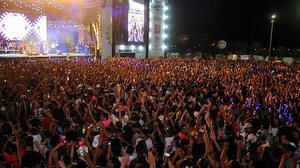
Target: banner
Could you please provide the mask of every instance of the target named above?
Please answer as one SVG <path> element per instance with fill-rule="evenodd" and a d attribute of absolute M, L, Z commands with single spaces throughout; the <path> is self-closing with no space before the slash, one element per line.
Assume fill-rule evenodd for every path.
<path fill-rule="evenodd" d="M 134 42 L 139 43 L 144 42 L 144 23 L 145 12 L 144 3 L 143 1 L 139 1 L 129 0 L 129 4 L 128 23 L 128 42 Z"/>

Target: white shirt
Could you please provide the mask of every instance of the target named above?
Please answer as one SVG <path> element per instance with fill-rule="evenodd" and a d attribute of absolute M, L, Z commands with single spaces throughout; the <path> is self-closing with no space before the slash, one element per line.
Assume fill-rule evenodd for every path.
<path fill-rule="evenodd" d="M 37 141 L 40 146 L 41 146 L 41 144 L 42 138 L 40 134 L 36 135 L 32 135 L 33 138 L 33 142 Z M 36 145 L 34 143 L 34 151 L 39 152 L 39 151 Z"/>
<path fill-rule="evenodd" d="M 269 132 L 270 134 L 271 132 L 272 136 L 276 136 L 277 132 L 278 132 L 278 128 L 271 128 Z"/>
<path fill-rule="evenodd" d="M 148 150 L 152 148 L 153 146 L 152 140 L 149 138 L 146 140 L 146 145 Z M 138 142 L 142 140 L 141 138 L 138 138 L 136 142 L 135 147 L 138 143 Z"/>
<path fill-rule="evenodd" d="M 165 144 L 164 153 L 167 153 L 168 151 L 169 145 L 170 147 L 172 140 L 173 142 L 174 137 L 166 137 L 165 140 Z"/>

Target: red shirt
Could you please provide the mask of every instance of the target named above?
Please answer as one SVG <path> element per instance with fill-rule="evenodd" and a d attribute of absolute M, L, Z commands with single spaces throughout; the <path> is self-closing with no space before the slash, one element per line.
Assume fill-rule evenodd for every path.
<path fill-rule="evenodd" d="M 190 140 L 189 139 L 189 137 L 182 133 L 179 133 L 178 136 L 182 139 Z"/>
<path fill-rule="evenodd" d="M 5 152 L 3 155 L 3 157 L 8 164 L 11 165 L 15 163 L 18 163 L 19 159 L 18 161 L 18 155 L 17 154 L 13 155 L 10 155 Z M 24 154 L 24 148 L 23 150 L 21 147 L 20 152 L 21 158 Z"/>
<path fill-rule="evenodd" d="M 3 157 L 8 164 L 11 165 L 15 163 L 18 163 L 18 156 L 16 155 L 10 155 L 6 153 L 5 154 L 4 152 Z"/>
<path fill-rule="evenodd" d="M 102 122 L 104 128 L 110 127 L 109 126 L 112 121 L 112 117 L 110 115 L 109 118 L 107 120 L 103 121 Z"/>
<path fill-rule="evenodd" d="M 42 125 L 45 129 L 50 130 L 51 122 L 52 124 L 52 119 L 49 117 L 47 117 L 42 121 Z"/>

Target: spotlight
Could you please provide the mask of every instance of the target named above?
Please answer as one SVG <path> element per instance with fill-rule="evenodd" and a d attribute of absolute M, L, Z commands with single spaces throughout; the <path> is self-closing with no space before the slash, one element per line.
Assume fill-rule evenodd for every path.
<path fill-rule="evenodd" d="M 140 51 L 144 49 L 144 47 L 143 46 L 139 46 L 139 48 L 138 48 Z"/>
<path fill-rule="evenodd" d="M 136 47 L 133 45 L 131 45 L 130 48 L 131 50 L 135 50 Z"/>
<path fill-rule="evenodd" d="M 125 50 L 125 45 L 120 45 L 120 49 L 123 50 Z"/>

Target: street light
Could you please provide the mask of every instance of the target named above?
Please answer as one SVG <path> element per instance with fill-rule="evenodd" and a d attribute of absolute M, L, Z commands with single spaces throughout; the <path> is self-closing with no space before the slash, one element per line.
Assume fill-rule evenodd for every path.
<path fill-rule="evenodd" d="M 274 24 L 276 17 L 276 16 L 274 13 L 271 17 L 271 29 L 270 36 L 269 51 L 269 58 L 271 55 L 272 49 L 272 45 L 273 31 Z"/>

